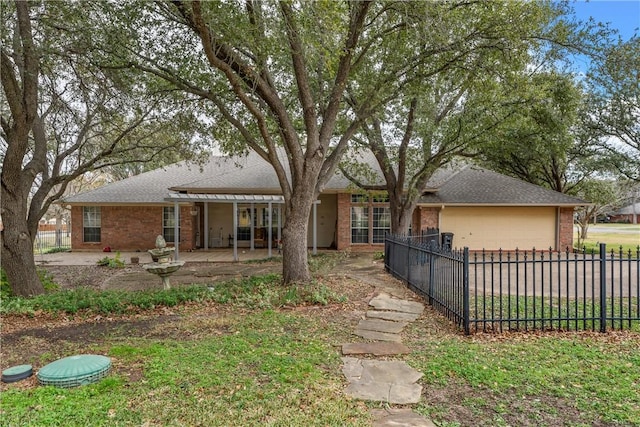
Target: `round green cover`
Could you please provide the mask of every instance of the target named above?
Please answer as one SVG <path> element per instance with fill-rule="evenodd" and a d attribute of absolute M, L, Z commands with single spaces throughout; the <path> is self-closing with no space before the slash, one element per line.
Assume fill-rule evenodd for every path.
<path fill-rule="evenodd" d="M 24 365 L 20 365 L 5 369 L 2 373 L 3 376 L 7 376 L 20 375 L 25 373 L 32 369 L 32 365 L 26 364 Z"/>
<path fill-rule="evenodd" d="M 109 358 L 101 355 L 74 355 L 53 362 L 41 368 L 37 374 L 38 379 L 42 384 L 51 385 L 71 386 L 91 383 L 103 377 L 101 374 L 106 373 L 112 364 Z"/>
<path fill-rule="evenodd" d="M 31 376 L 33 372 L 32 365 L 25 364 L 23 365 L 13 366 L 2 371 L 1 381 L 6 383 L 10 383 L 19 381 L 27 378 Z"/>

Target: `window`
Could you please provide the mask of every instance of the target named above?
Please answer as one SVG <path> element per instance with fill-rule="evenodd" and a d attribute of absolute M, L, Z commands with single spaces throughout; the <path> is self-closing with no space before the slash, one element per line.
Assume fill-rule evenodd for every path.
<path fill-rule="evenodd" d="M 96 243 L 101 241 L 101 208 L 97 206 L 85 206 L 83 209 L 83 241 L 89 243 Z"/>
<path fill-rule="evenodd" d="M 163 237 L 167 243 L 175 243 L 175 212 L 173 207 L 163 207 Z"/>
<path fill-rule="evenodd" d="M 387 194 L 382 192 L 366 194 L 359 193 L 351 195 L 351 244 L 384 244 L 385 234 L 391 230 L 391 218 L 389 204 L 389 198 Z"/>
<path fill-rule="evenodd" d="M 391 225 L 390 209 L 387 207 L 373 207 L 373 243 L 384 243 L 385 234 L 390 231 Z"/>
<path fill-rule="evenodd" d="M 367 206 L 351 206 L 351 243 L 369 243 L 369 210 Z"/>

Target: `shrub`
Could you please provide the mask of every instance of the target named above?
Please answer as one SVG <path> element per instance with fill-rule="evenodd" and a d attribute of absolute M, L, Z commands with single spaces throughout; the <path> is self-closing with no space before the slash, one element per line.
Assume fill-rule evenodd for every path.
<path fill-rule="evenodd" d="M 37 272 L 40 279 L 46 292 L 50 293 L 59 290 L 59 285 L 55 283 L 52 275 L 45 270 L 38 270 Z M 13 295 L 5 270 L 0 268 L 0 300 L 4 301 Z"/>
<path fill-rule="evenodd" d="M 0 268 L 0 300 L 4 300 L 11 296 L 12 292 L 5 272 L 4 269 Z"/>
<path fill-rule="evenodd" d="M 125 266 L 125 262 L 121 259 L 121 255 L 120 252 L 116 252 L 115 258 L 111 258 L 107 256 L 97 261 L 98 266 L 105 266 L 111 268 L 121 268 Z"/>

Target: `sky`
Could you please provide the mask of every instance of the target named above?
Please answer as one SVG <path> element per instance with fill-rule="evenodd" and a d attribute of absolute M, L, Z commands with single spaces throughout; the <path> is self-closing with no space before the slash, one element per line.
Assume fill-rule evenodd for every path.
<path fill-rule="evenodd" d="M 619 30 L 623 40 L 628 40 L 635 34 L 640 35 L 640 0 L 593 0 L 589 1 L 579 0 L 572 4 L 575 10 L 576 16 L 580 21 L 585 21 L 592 17 L 597 21 L 610 24 L 610 27 Z"/>

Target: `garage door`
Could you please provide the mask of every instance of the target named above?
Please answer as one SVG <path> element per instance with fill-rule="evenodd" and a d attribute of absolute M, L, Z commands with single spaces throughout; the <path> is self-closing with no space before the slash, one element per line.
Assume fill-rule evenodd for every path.
<path fill-rule="evenodd" d="M 460 248 L 466 246 L 473 250 L 483 249 L 499 249 L 512 250 L 517 248 L 529 250 L 533 248 L 542 249 L 555 248 L 556 222 L 556 209 L 552 207 L 537 207 L 533 208 L 523 207 L 445 207 L 440 213 L 440 232 L 454 232 L 454 246 Z"/>

